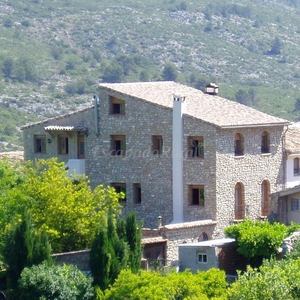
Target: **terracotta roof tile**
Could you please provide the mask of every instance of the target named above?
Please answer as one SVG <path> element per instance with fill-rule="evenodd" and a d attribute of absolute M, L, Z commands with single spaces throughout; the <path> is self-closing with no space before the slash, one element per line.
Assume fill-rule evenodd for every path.
<path fill-rule="evenodd" d="M 201 91 L 191 87 L 174 82 L 160 81 L 162 82 L 148 82 L 126 83 L 100 84 L 100 87 L 116 91 L 125 95 L 129 95 L 133 97 L 167 107 L 172 108 L 173 104 L 173 95 L 182 96 L 186 96 L 186 114 L 212 124 L 220 127 L 253 126 L 262 126 L 286 124 L 290 122 L 289 121 L 269 115 L 244 105 L 223 98 L 218 96 L 210 95 L 206 94 Z"/>
<path fill-rule="evenodd" d="M 287 154 L 293 154 L 300 153 L 300 123 L 295 123 L 290 126 L 289 126 L 285 136 L 285 148 L 287 152 Z"/>

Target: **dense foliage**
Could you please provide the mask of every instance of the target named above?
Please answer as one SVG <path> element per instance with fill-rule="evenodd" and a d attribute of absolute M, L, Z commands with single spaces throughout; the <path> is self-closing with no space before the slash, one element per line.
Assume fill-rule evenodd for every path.
<path fill-rule="evenodd" d="M 157 299 L 166 300 L 179 299 L 177 300 L 190 299 L 221 299 L 226 299 L 226 290 L 227 284 L 224 272 L 216 269 L 211 269 L 211 270 L 194 274 L 188 271 L 177 273 L 172 272 L 167 274 L 162 274 L 158 272 L 152 272 L 142 271 L 138 274 L 134 274 L 128 270 L 122 271 L 114 284 L 107 290 L 105 292 L 104 300 L 123 299 L 129 300 L 133 299 L 138 300 L 152 300 Z"/>
<path fill-rule="evenodd" d="M 229 300 L 249 300 L 266 299 L 279 300 L 286 299 L 290 300 L 295 299 L 299 299 L 300 291 L 299 272 L 300 274 L 300 259 L 296 259 L 277 261 L 273 260 L 269 261 L 265 260 L 262 266 L 258 269 L 248 268 L 247 272 L 239 274 L 238 279 L 231 287 L 229 290 L 228 297 Z"/>
<path fill-rule="evenodd" d="M 230 226 L 225 229 L 225 234 L 228 236 L 236 239 L 237 247 L 237 251 L 247 258 L 251 259 L 253 266 L 259 266 L 263 258 L 269 259 L 273 256 L 277 254 L 282 244 L 283 240 L 287 235 L 295 230 L 297 226 L 296 225 L 289 227 L 283 224 L 277 223 L 272 224 L 267 221 L 253 221 L 248 219 L 240 223 Z"/>
<path fill-rule="evenodd" d="M 29 268 L 25 268 L 21 274 L 21 277 L 19 281 L 19 288 L 20 296 L 19 300 L 45 299 L 50 300 L 90 300 L 94 299 L 94 290 L 92 286 L 92 279 L 87 277 L 76 267 L 72 265 L 64 265 L 56 266 L 54 265 L 50 266 L 44 263 Z"/>
<path fill-rule="evenodd" d="M 125 220 L 121 219 L 114 220 L 112 213 L 110 213 L 108 219 L 107 226 L 101 226 L 98 233 L 95 238 L 92 245 L 90 255 L 90 265 L 94 281 L 94 285 L 98 285 L 103 292 L 108 286 L 113 284 L 120 273 L 122 269 L 128 268 L 131 272 L 136 273 L 140 270 L 142 252 L 141 239 L 141 225 L 137 223 L 136 216 L 135 214 L 128 214 Z"/>
<path fill-rule="evenodd" d="M 70 178 L 66 175 L 66 171 L 63 163 L 59 163 L 54 159 L 48 160 L 40 160 L 34 163 L 29 163 L 19 170 L 13 170 L 8 163 L 0 161 L 0 199 L 0 224 L 3 230 L 0 234 L 0 241 L 3 240 L 5 232 L 9 230 L 12 224 L 18 223 L 25 209 L 31 215 L 32 221 L 37 230 L 46 231 L 49 237 L 53 252 L 58 252 L 83 249 L 90 247 L 96 232 L 101 224 L 106 220 L 108 210 L 112 210 L 117 214 L 119 211 L 119 196 L 112 187 L 105 188 L 101 185 L 92 190 L 86 178 Z"/>

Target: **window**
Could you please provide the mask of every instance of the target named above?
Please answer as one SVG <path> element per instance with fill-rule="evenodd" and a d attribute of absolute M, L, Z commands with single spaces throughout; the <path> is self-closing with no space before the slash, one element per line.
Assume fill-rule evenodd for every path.
<path fill-rule="evenodd" d="M 244 155 L 243 142 L 243 138 L 241 134 L 237 133 L 235 136 L 235 141 L 234 145 L 235 151 L 235 156 L 240 156 Z"/>
<path fill-rule="evenodd" d="M 204 141 L 202 136 L 197 136 L 199 137 L 194 136 L 190 136 L 189 139 L 189 153 L 188 151 L 189 157 L 193 157 L 204 158 Z"/>
<path fill-rule="evenodd" d="M 59 154 L 63 154 L 64 155 L 69 153 L 69 146 L 68 137 L 64 136 L 58 136 L 58 152 Z"/>
<path fill-rule="evenodd" d="M 142 199 L 141 198 L 141 184 L 139 183 L 134 183 L 133 185 L 133 189 L 134 203 L 136 204 L 140 204 Z"/>
<path fill-rule="evenodd" d="M 295 198 L 291 198 L 291 211 L 299 211 L 299 199 Z"/>
<path fill-rule="evenodd" d="M 299 158 L 294 158 L 293 162 L 294 168 L 294 175 L 300 175 L 299 164 Z"/>
<path fill-rule="evenodd" d="M 190 199 L 190 204 L 193 205 L 197 205 L 204 206 L 205 202 L 204 193 L 204 186 L 200 185 L 192 185 L 189 187 Z"/>
<path fill-rule="evenodd" d="M 46 137 L 44 136 L 35 136 L 34 140 L 35 146 L 34 144 L 35 149 L 35 153 L 46 153 Z"/>
<path fill-rule="evenodd" d="M 153 146 L 152 145 L 153 154 L 162 154 L 163 150 L 163 140 L 161 135 L 154 135 L 156 136 L 152 136 L 152 140 Z"/>
<path fill-rule="evenodd" d="M 111 183 L 111 186 L 114 187 L 115 191 L 118 193 L 124 193 L 124 198 L 119 200 L 121 201 L 119 202 L 126 202 L 126 184 L 124 183 Z"/>
<path fill-rule="evenodd" d="M 126 140 L 125 135 L 115 135 L 111 136 L 111 155 L 116 156 L 124 156 L 125 154 Z"/>
<path fill-rule="evenodd" d="M 120 115 L 124 115 L 125 113 L 125 101 L 112 96 L 110 96 L 110 112 L 111 114 Z"/>
<path fill-rule="evenodd" d="M 235 219 L 243 219 L 245 214 L 245 210 L 244 199 L 243 185 L 241 183 L 237 183 L 235 187 Z"/>
<path fill-rule="evenodd" d="M 270 151 L 270 147 L 269 136 L 268 132 L 264 131 L 262 134 L 261 139 L 261 153 L 269 153 Z"/>
<path fill-rule="evenodd" d="M 208 235 L 204 232 L 202 232 L 198 238 L 197 241 L 199 242 L 203 241 L 207 241 L 208 239 Z"/>
<path fill-rule="evenodd" d="M 207 263 L 208 259 L 207 261 L 207 254 L 205 253 L 197 253 L 197 262 L 200 263 Z"/>
<path fill-rule="evenodd" d="M 266 180 L 265 179 L 262 183 L 261 187 L 262 189 L 262 200 L 261 215 L 263 216 L 267 216 L 269 213 L 269 182 Z"/>

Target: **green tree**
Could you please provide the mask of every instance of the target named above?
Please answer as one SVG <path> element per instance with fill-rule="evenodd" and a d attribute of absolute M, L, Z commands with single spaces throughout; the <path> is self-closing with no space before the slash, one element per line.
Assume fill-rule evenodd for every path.
<path fill-rule="evenodd" d="M 252 266 L 259 266 L 264 258 L 269 259 L 273 256 L 277 254 L 280 247 L 282 243 L 284 238 L 290 233 L 289 229 L 284 224 L 276 223 L 272 224 L 267 221 L 253 221 L 248 219 L 240 223 L 230 226 L 225 229 L 225 234 L 228 236 L 236 239 L 237 247 L 237 251 L 247 258 L 249 258 Z"/>
<path fill-rule="evenodd" d="M 32 266 L 34 264 L 38 264 L 44 261 L 50 263 L 52 262 L 50 254 L 51 254 L 51 250 L 50 245 L 47 238 L 44 234 L 37 234 L 34 230 L 30 216 L 25 212 L 23 219 L 20 224 L 15 227 L 7 237 L 6 242 L 4 246 L 3 252 L 4 260 L 7 266 L 7 281 L 9 289 L 16 292 L 18 287 L 18 281 L 21 273 L 24 268 Z"/>
<path fill-rule="evenodd" d="M 278 37 L 276 37 L 273 41 L 271 46 L 271 50 L 267 53 L 270 55 L 277 55 L 281 54 L 282 43 Z"/>
<path fill-rule="evenodd" d="M 4 59 L 4 60 L 2 64 L 2 71 L 5 77 L 8 78 L 12 78 L 13 72 L 13 70 L 15 66 L 14 60 L 11 58 L 8 58 Z"/>
<path fill-rule="evenodd" d="M 77 267 L 72 265 L 50 266 L 44 263 L 29 268 L 25 268 L 22 272 L 19 282 L 20 300 L 44 299 L 51 300 L 90 300 L 94 299 L 94 291 L 92 285 L 92 279 L 85 276 Z"/>
<path fill-rule="evenodd" d="M 177 77 L 178 77 L 178 73 L 177 68 L 174 64 L 170 63 L 167 63 L 164 67 L 162 75 L 163 80 L 168 81 L 176 81 Z"/>

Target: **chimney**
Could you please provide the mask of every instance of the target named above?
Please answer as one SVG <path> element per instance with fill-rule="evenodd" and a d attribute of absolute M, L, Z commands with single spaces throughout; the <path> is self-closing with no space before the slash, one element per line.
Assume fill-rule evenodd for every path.
<path fill-rule="evenodd" d="M 218 93 L 219 86 L 214 83 L 209 83 L 206 87 L 205 89 L 205 93 L 211 95 L 217 95 Z"/>
<path fill-rule="evenodd" d="M 174 95 L 173 100 L 173 126 L 172 141 L 172 164 L 173 200 L 173 223 L 180 223 L 184 222 L 183 213 L 183 117 L 185 102 L 185 97 L 181 96 Z"/>

